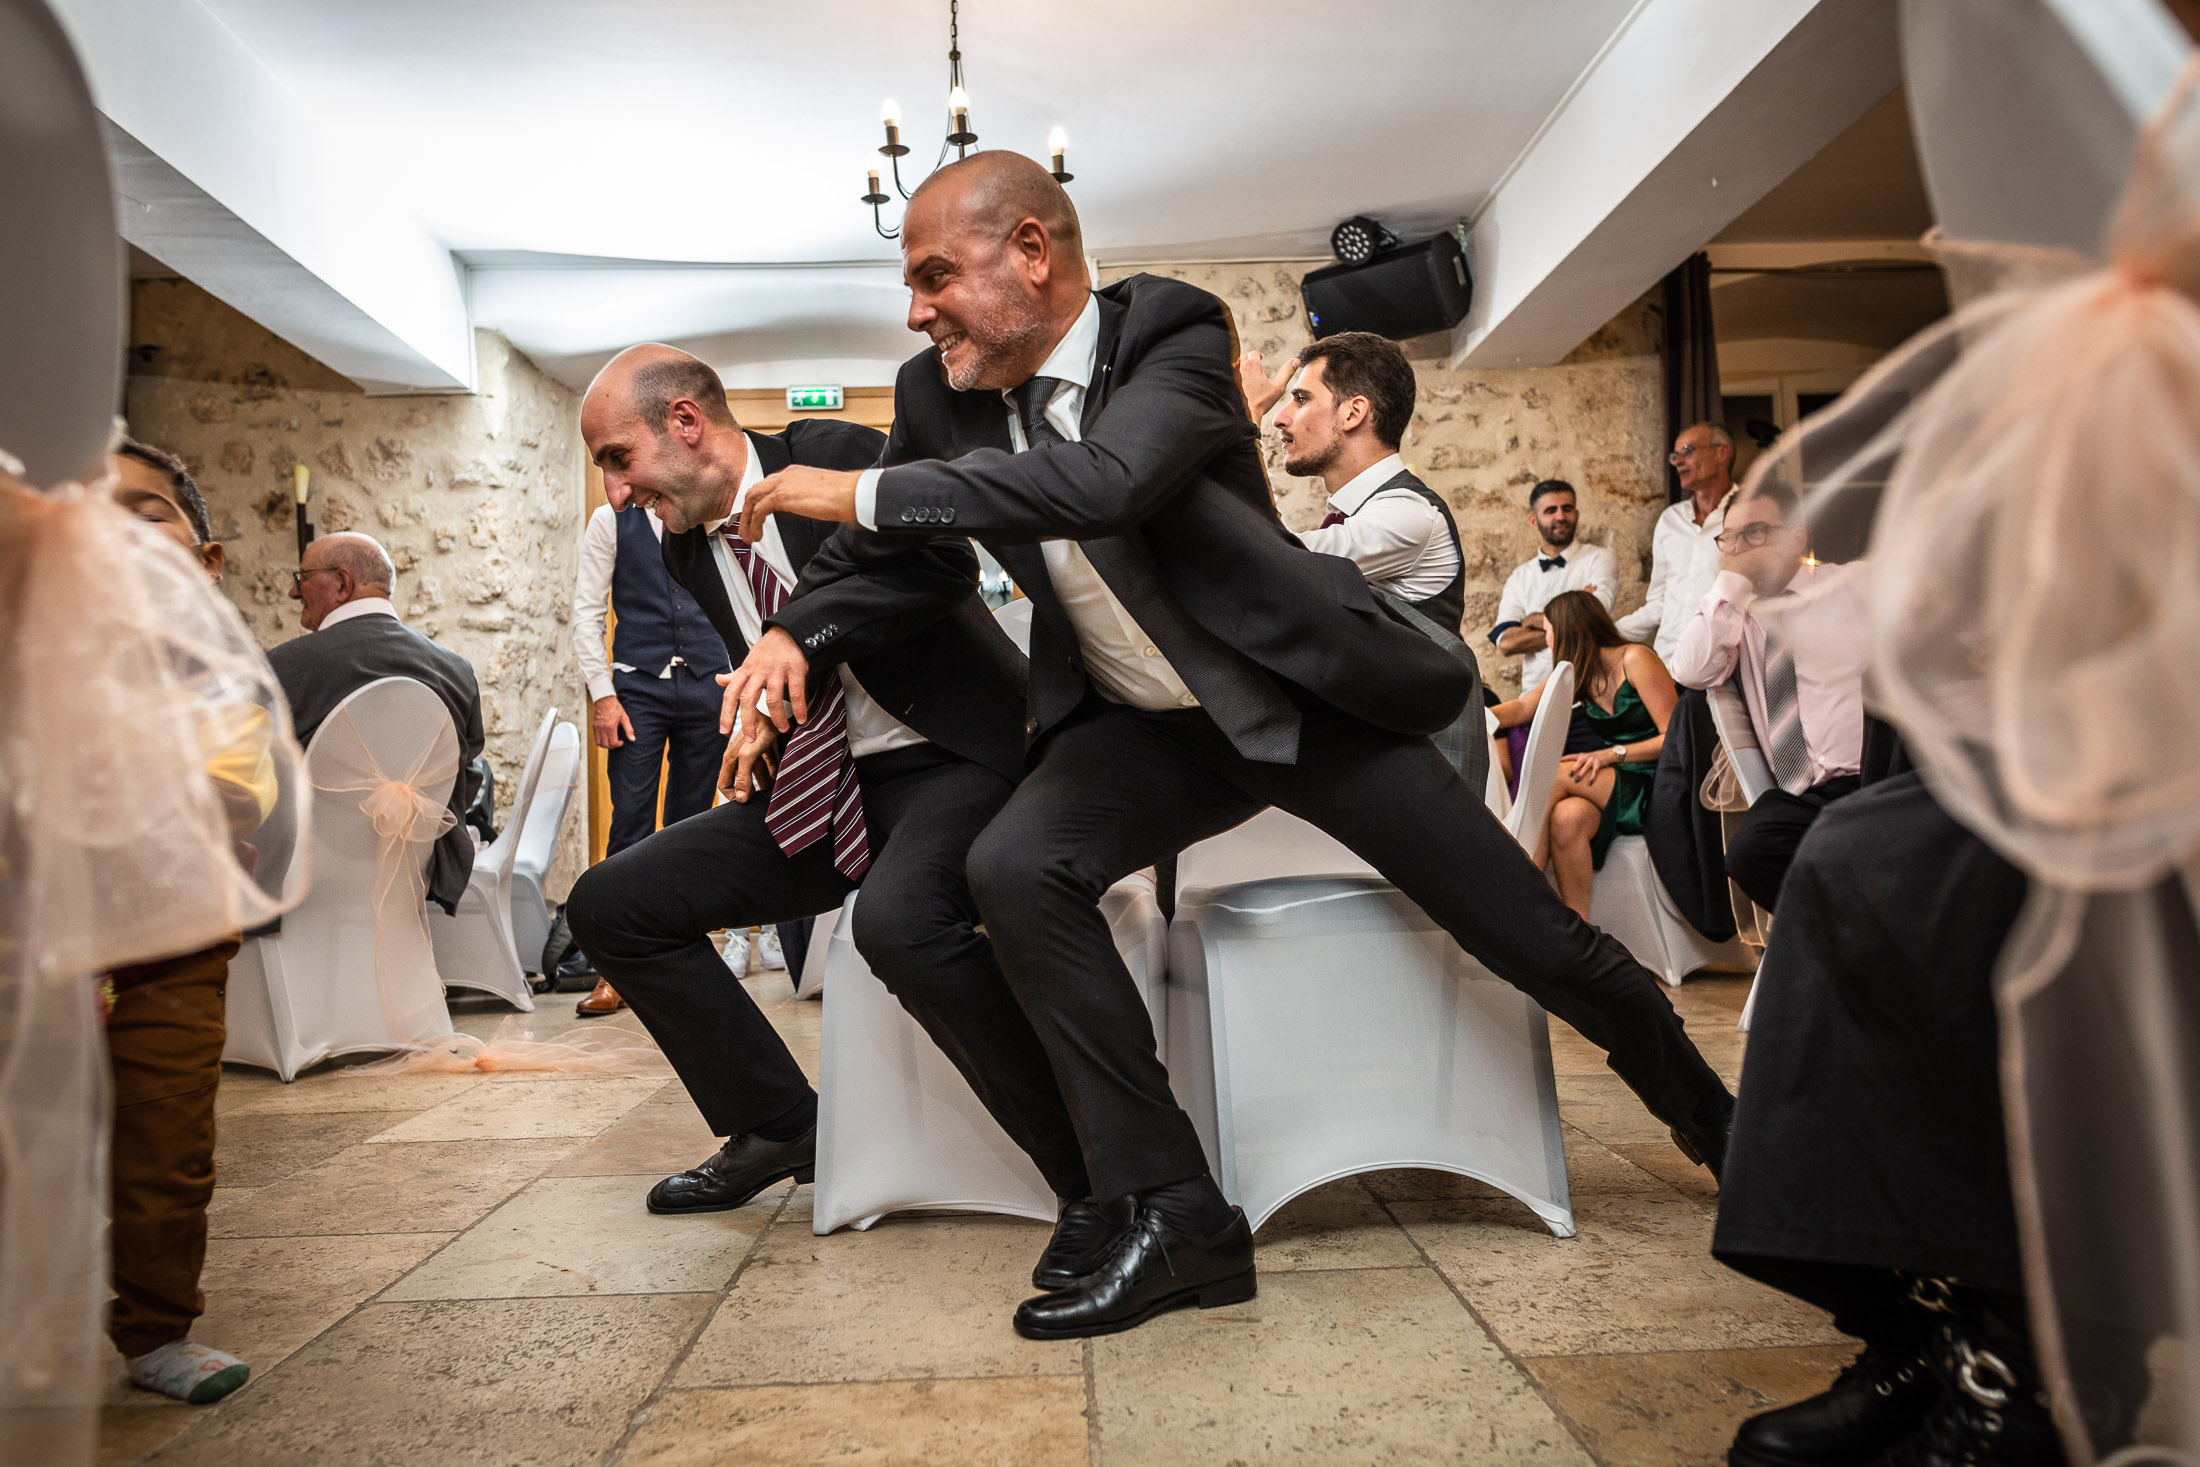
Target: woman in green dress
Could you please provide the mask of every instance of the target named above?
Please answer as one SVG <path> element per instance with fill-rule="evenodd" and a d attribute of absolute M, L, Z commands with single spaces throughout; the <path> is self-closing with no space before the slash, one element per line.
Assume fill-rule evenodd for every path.
<path fill-rule="evenodd" d="M 1563 757 L 1546 826 L 1532 854 L 1537 863 L 1552 871 L 1563 900 L 1586 919 L 1594 877 L 1615 837 L 1642 833 L 1666 726 L 1679 695 L 1668 671 L 1651 647 L 1626 640 L 1601 602 L 1589 592 L 1573 591 L 1556 596 L 1544 609 L 1554 661 L 1574 665 L 1578 705 L 1602 746 Z M 1500 729 L 1525 724 L 1533 719 L 1543 687 L 1494 709 Z"/>

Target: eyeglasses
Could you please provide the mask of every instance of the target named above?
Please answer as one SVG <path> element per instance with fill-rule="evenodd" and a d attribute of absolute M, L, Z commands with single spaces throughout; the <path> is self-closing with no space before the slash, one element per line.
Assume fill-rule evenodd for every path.
<path fill-rule="evenodd" d="M 1736 548 L 1755 549 L 1769 542 L 1773 535 L 1784 527 L 1778 524 L 1761 522 L 1722 531 L 1715 538 L 1715 543 L 1721 551 L 1731 551 Z"/>
<path fill-rule="evenodd" d="M 1717 444 L 1688 444 L 1675 449 L 1668 457 L 1669 463 L 1677 467 L 1701 452 L 1706 452 L 1724 445 Z"/>
<path fill-rule="evenodd" d="M 300 588 L 305 577 L 313 574 L 330 573 L 340 573 L 340 568 L 332 567 L 320 567 L 316 568 L 292 570 L 288 573 L 293 590 Z"/>

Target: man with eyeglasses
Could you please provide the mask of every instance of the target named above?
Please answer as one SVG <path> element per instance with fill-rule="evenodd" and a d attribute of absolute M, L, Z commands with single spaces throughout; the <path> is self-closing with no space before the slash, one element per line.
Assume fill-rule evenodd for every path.
<path fill-rule="evenodd" d="M 390 599 L 396 568 L 384 548 L 369 535 L 347 532 L 320 537 L 307 546 L 292 577 L 291 598 L 299 602 L 305 635 L 271 649 L 268 658 L 290 704 L 296 736 L 303 746 L 346 696 L 369 682 L 392 676 L 414 679 L 435 692 L 448 708 L 458 736 L 460 763 L 448 805 L 458 821 L 438 839 L 428 869 L 428 896 L 450 912 L 465 891 L 473 868 L 475 845 L 462 816 L 475 798 L 481 780 L 474 765 L 486 742 L 476 674 L 469 660 L 402 624 Z"/>
<path fill-rule="evenodd" d="M 1726 850 L 1726 870 L 1745 895 L 1772 911 L 1796 849 L 1826 805 L 1858 789 L 1865 729 L 1861 687 L 1867 648 L 1861 562 L 1826 567 L 1807 560 L 1807 532 L 1798 524 L 1791 490 L 1767 483 L 1731 504 L 1716 540 L 1720 555 L 1713 583 L 1683 629 L 1669 666 L 1682 686 L 1709 690 L 1734 679 L 1740 687 L 1760 749 L 1764 751 L 1778 785 L 1751 806 Z"/>
<path fill-rule="evenodd" d="M 1669 456 L 1684 494 L 1657 517 L 1652 540 L 1652 567 L 1643 605 L 1616 621 L 1622 633 L 1632 640 L 1650 643 L 1669 665 L 1690 618 L 1720 569 L 1715 543 L 1733 486 L 1734 443 L 1726 429 L 1713 423 L 1697 423 L 1680 433 Z"/>

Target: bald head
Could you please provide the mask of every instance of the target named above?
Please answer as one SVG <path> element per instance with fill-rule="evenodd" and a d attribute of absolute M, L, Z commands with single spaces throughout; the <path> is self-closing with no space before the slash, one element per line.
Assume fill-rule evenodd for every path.
<path fill-rule="evenodd" d="M 1030 378 L 1091 300 L 1078 217 L 1066 194 L 1045 169 L 1029 158 L 1009 152 L 985 152 L 938 170 L 920 186 L 905 212 L 901 239 L 906 280 L 912 292 L 908 326 L 932 339 L 949 384 L 957 391 L 1008 390 Z"/>
<path fill-rule="evenodd" d="M 635 502 L 656 513 L 668 530 L 679 532 L 725 515 L 746 463 L 747 444 L 730 407 L 721 379 L 707 363 L 672 346 L 650 343 L 623 350 L 596 375 L 582 402 L 581 428 L 591 460 L 602 470 L 607 498 L 617 510 Z"/>
<path fill-rule="evenodd" d="M 1073 202 L 1047 169 L 1031 158 L 1010 151 L 987 151 L 941 168 L 926 178 L 911 197 L 912 212 L 926 195 L 940 193 L 939 201 L 964 228 L 1004 237 L 1026 218 L 1042 225 L 1067 264 L 1074 262 L 1076 275 L 1083 277 L 1083 252 L 1080 223 Z"/>
<path fill-rule="evenodd" d="M 290 594 L 302 603 L 301 622 L 309 630 L 317 630 L 330 612 L 353 600 L 390 597 L 394 584 L 395 566 L 385 549 L 373 537 L 357 532 L 343 532 L 318 537 L 307 546 L 300 559 L 300 574 Z"/>

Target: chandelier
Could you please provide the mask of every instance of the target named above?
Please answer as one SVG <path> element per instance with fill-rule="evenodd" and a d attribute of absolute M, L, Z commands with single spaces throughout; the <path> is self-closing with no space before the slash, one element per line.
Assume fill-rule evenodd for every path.
<path fill-rule="evenodd" d="M 979 138 L 970 125 L 970 100 L 964 85 L 959 38 L 959 0 L 950 0 L 950 41 L 947 103 L 949 127 L 928 175 L 946 162 L 949 148 L 954 149 L 956 162 L 966 158 Z M 901 140 L 901 111 L 898 103 L 890 97 L 883 102 L 879 113 L 886 139 L 877 151 L 887 159 L 894 188 L 904 203 L 911 198 L 911 190 L 904 185 L 900 175 L 900 159 L 912 151 Z M 895 199 L 883 190 L 880 168 L 868 169 L 868 189 L 860 201 L 874 208 L 874 227 L 882 239 L 894 240 L 900 238 L 900 226 L 890 230 L 883 223 L 882 207 Z M 1068 136 L 1058 125 L 1051 130 L 1048 141 L 1052 176 L 1065 186 L 1074 176 L 1064 167 Z"/>

